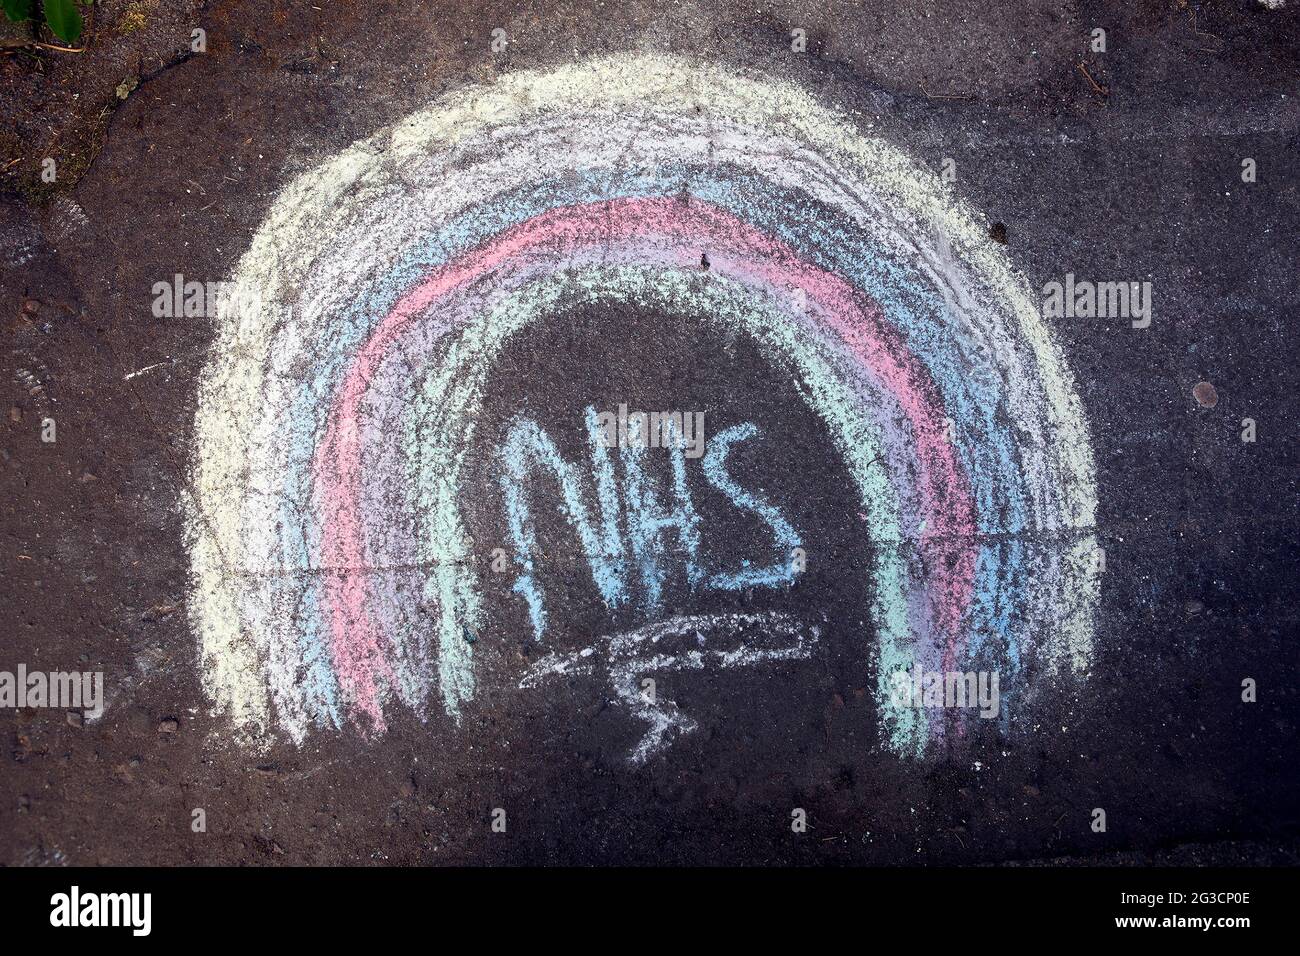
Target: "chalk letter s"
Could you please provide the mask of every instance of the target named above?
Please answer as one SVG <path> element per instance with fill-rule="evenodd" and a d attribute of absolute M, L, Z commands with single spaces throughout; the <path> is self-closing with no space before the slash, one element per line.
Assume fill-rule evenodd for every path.
<path fill-rule="evenodd" d="M 801 546 L 800 536 L 780 512 L 759 496 L 742 489 L 726 471 L 725 462 L 732 445 L 755 436 L 759 430 L 753 423 L 744 423 L 727 429 L 712 438 L 703 462 L 704 475 L 714 487 L 728 496 L 737 508 L 752 512 L 764 521 L 772 531 L 778 558 L 772 565 L 764 568 L 750 568 L 745 560 L 741 571 L 719 572 L 710 578 L 707 586 L 727 590 L 739 590 L 759 586 L 780 586 L 792 582 L 797 575 L 787 557 L 792 549 Z"/>

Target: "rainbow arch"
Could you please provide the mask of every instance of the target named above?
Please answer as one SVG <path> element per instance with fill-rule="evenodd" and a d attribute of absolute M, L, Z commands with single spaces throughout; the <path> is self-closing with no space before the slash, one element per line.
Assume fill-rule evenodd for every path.
<path fill-rule="evenodd" d="M 888 676 L 899 669 L 947 670 L 981 660 L 1017 674 L 1032 664 L 1048 673 L 1087 672 L 1093 643 L 1095 480 L 1085 421 L 1065 363 L 1017 278 L 976 218 L 929 173 L 788 82 L 737 75 L 666 56 L 611 56 L 462 90 L 329 160 L 286 186 L 241 262 L 199 394 L 187 522 L 192 565 L 192 616 L 201 641 L 206 689 L 219 709 L 243 726 L 278 727 L 300 742 L 312 727 L 358 726 L 379 733 L 392 706 L 440 707 L 456 719 L 475 696 L 475 663 L 464 634 L 482 615 L 461 504 L 460 469 L 494 359 L 513 333 L 573 302 L 650 304 L 747 331 L 823 420 L 847 466 L 873 538 L 871 593 L 883 734 L 898 753 L 920 753 L 943 728 L 923 712 L 890 706 Z"/>

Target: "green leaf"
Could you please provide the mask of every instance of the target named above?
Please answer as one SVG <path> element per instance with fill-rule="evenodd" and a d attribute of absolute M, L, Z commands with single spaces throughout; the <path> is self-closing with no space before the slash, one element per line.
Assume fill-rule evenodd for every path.
<path fill-rule="evenodd" d="M 69 43 L 75 43 L 81 34 L 83 23 L 81 15 L 74 0 L 42 0 L 46 22 L 57 37 Z"/>
<path fill-rule="evenodd" d="M 31 0 L 2 0 L 3 8 L 8 19 L 15 22 L 20 22 L 30 18 L 31 14 Z"/>

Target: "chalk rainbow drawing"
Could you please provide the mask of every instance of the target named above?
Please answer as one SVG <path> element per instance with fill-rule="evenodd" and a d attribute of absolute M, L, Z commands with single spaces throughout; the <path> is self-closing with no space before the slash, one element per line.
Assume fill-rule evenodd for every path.
<path fill-rule="evenodd" d="M 824 422 L 846 465 L 872 540 L 870 590 L 882 735 L 899 754 L 922 754 L 943 723 L 924 711 L 889 705 L 890 674 L 905 669 L 946 670 L 984 659 L 1016 674 L 1032 662 L 1041 673 L 1087 674 L 1099 586 L 1094 563 L 1095 479 L 1085 419 L 1062 356 L 986 225 L 929 171 L 794 84 L 667 56 L 615 55 L 463 89 L 337 155 L 285 186 L 241 261 L 199 391 L 187 524 L 192 566 L 191 613 L 201 644 L 206 689 L 218 709 L 242 727 L 279 728 L 299 743 L 312 728 L 356 727 L 378 735 L 395 705 L 459 718 L 476 693 L 473 647 L 464 637 L 484 616 L 462 509 L 461 472 L 488 376 L 510 335 L 572 303 L 628 302 L 692 315 L 750 334 Z"/>

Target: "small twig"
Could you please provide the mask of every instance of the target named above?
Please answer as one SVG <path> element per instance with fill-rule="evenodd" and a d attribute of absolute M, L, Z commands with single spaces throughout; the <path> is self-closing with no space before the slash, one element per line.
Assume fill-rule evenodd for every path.
<path fill-rule="evenodd" d="M 923 81 L 920 85 L 924 94 L 931 99 L 964 100 L 968 100 L 972 98 L 969 94 L 931 94 L 926 87 Z"/>
<path fill-rule="evenodd" d="M 6 51 L 32 47 L 61 52 L 80 53 L 85 51 L 86 47 L 77 48 L 65 47 L 36 40 L 25 40 L 19 41 L 7 40 L 0 44 Z"/>
<path fill-rule="evenodd" d="M 1108 90 L 1097 83 L 1092 76 L 1084 63 L 1080 62 L 1077 66 L 1091 85 L 1095 92 L 1103 96 L 1108 96 Z"/>
<path fill-rule="evenodd" d="M 1199 30 L 1197 24 L 1197 11 L 1194 9 L 1190 11 L 1193 32 L 1199 36 L 1212 38 L 1221 44 L 1225 42 L 1221 37 L 1211 33 Z M 1202 49 L 1201 52 L 1219 52 L 1215 50 Z"/>

